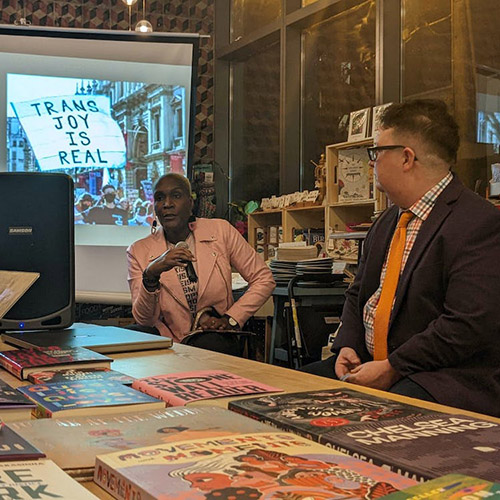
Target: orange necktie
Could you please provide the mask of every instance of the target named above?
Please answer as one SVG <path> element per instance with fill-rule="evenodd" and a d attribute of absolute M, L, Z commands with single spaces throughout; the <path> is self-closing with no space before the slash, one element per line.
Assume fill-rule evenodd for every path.
<path fill-rule="evenodd" d="M 374 360 L 383 360 L 387 358 L 387 339 L 389 323 L 395 295 L 401 271 L 402 261 L 406 240 L 406 228 L 414 213 L 407 211 L 402 213 L 399 220 L 391 242 L 389 256 L 387 262 L 385 278 L 377 307 L 375 312 L 373 329 L 374 341 Z"/>

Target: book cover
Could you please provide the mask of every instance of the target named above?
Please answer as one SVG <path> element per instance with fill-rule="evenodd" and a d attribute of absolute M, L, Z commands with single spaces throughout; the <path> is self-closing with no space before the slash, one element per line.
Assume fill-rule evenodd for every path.
<path fill-rule="evenodd" d="M 0 379 L 0 420 L 7 422 L 24 419 L 29 419 L 30 417 L 31 411 L 35 406 L 32 401 L 27 398 L 16 389 Z"/>
<path fill-rule="evenodd" d="M 136 378 L 127 375 L 120 372 L 105 368 L 96 368 L 88 367 L 90 368 L 54 370 L 49 370 L 37 372 L 33 372 L 28 375 L 28 381 L 34 384 L 39 384 L 86 380 L 95 380 L 117 382 L 127 385 L 131 385 Z"/>
<path fill-rule="evenodd" d="M 39 371 L 46 367 L 50 367 L 56 370 L 70 367 L 74 369 L 81 367 L 88 366 L 108 368 L 113 360 L 106 356 L 82 347 L 64 348 L 55 346 L 47 348 L 36 348 L 0 351 L 0 365 L 17 377 L 22 380 L 26 380 L 29 373 Z"/>
<path fill-rule="evenodd" d="M 69 476 L 50 460 L 39 460 L 37 461 L 6 462 L 0 463 L 0 474 L 1 482 L 0 493 L 2 499 L 25 500 L 57 498 L 61 499 L 82 500 L 94 500 L 98 498 Z"/>
<path fill-rule="evenodd" d="M 500 483 L 495 483 L 478 478 L 459 474 L 447 474 L 447 475 L 431 480 L 425 482 L 425 483 L 410 487 L 398 492 L 387 495 L 384 499 L 391 500 L 422 500 L 426 499 L 439 500 L 478 500 L 482 498 L 496 498 L 500 497 Z"/>
<path fill-rule="evenodd" d="M 428 480 L 451 473 L 457 473 L 479 477 L 491 481 L 497 481 L 500 477 L 500 424 L 467 416 L 466 415 L 438 414 L 409 417 L 396 420 L 368 423 L 362 426 L 321 434 L 320 442 L 337 450 L 388 468 L 397 473 L 420 480 Z"/>
<path fill-rule="evenodd" d="M 318 441 L 321 435 L 329 432 L 333 429 L 358 427 L 370 422 L 389 421 L 413 415 L 438 414 L 427 410 L 395 401 L 347 389 L 330 389 L 316 391 L 282 394 L 276 394 L 232 401 L 228 405 L 229 409 L 272 425 L 284 430 L 288 430 L 313 440 Z"/>
<path fill-rule="evenodd" d="M 218 370 L 200 370 L 196 371 L 153 376 L 134 380 L 132 386 L 133 388 L 167 402 L 167 406 L 181 406 L 191 402 L 200 400 L 268 392 L 279 392 L 283 390 L 224 371 Z"/>
<path fill-rule="evenodd" d="M 133 498 L 171 500 L 236 499 L 307 499 L 322 500 L 338 498 L 363 499 L 374 499 L 413 485 L 413 481 L 342 454 L 338 454 L 327 448 L 289 433 L 276 432 L 239 434 L 220 438 L 208 438 L 180 441 L 97 456 L 94 481 L 117 499 Z"/>
<path fill-rule="evenodd" d="M 200 438 L 209 436 L 222 437 L 233 433 L 266 432 L 273 431 L 268 426 L 221 408 L 215 407 L 179 407 L 153 411 L 91 417 L 85 417 L 42 419 L 12 423 L 12 428 L 22 437 L 45 451 L 48 457 L 74 477 L 92 477 L 96 455 L 180 440 Z M 68 442 L 72 443 L 73 448 L 78 453 L 68 453 Z"/>
<path fill-rule="evenodd" d="M 368 156 L 365 148 L 351 148 L 338 151 L 338 186 L 339 184 L 338 199 L 339 202 L 352 202 L 368 200 L 373 197 L 371 184 L 372 182 Z"/>
<path fill-rule="evenodd" d="M 38 449 L 25 439 L 19 435 L 6 424 L 0 424 L 0 461 L 27 460 L 31 460 L 45 457 L 45 454 Z"/>
<path fill-rule="evenodd" d="M 50 418 L 54 416 L 61 417 L 71 415 L 91 415 L 159 409 L 165 407 L 165 403 L 153 397 L 149 396 L 117 382 L 108 382 L 92 380 L 82 380 L 77 382 L 66 382 L 31 385 L 22 387 L 18 389 L 37 405 L 33 413 L 34 418 Z"/>

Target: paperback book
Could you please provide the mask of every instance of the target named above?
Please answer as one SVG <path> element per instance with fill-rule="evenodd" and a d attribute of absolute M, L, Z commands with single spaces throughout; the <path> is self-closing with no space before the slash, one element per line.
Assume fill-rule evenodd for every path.
<path fill-rule="evenodd" d="M 41 384 L 59 382 L 64 382 L 86 380 L 93 380 L 117 382 L 127 385 L 131 385 L 135 378 L 114 370 L 106 368 L 90 368 L 55 370 L 49 370 L 30 373 L 28 376 L 28 381 L 35 384 Z"/>
<path fill-rule="evenodd" d="M 9 422 L 17 420 L 30 419 L 31 411 L 35 406 L 32 401 L 27 398 L 16 389 L 0 379 L 0 421 Z"/>
<path fill-rule="evenodd" d="M 40 371 L 47 368 L 58 370 L 69 368 L 75 369 L 83 367 L 108 368 L 113 360 L 106 356 L 82 347 L 66 348 L 55 347 L 43 348 L 19 349 L 0 352 L 0 365 L 21 380 L 27 380 L 29 373 Z"/>
<path fill-rule="evenodd" d="M 98 498 L 69 476 L 50 460 L 38 460 L 36 461 L 6 462 L 0 463 L 0 474 L 1 482 L 0 493 L 2 499 L 22 500 L 49 499 L 94 500 Z"/>
<path fill-rule="evenodd" d="M 237 434 L 220 438 L 205 438 L 173 442 L 97 456 L 94 481 L 117 499 L 131 498 L 173 500 L 231 499 L 306 499 L 323 500 L 336 498 L 365 499 L 381 498 L 385 495 L 415 485 L 413 481 L 343 454 L 338 454 L 323 446 L 290 433 L 273 432 Z"/>
<path fill-rule="evenodd" d="M 347 389 L 328 389 L 316 391 L 282 394 L 275 394 L 233 401 L 229 401 L 229 409 L 272 425 L 281 429 L 293 432 L 319 442 L 320 436 L 336 429 L 356 428 L 368 422 L 391 421 L 404 417 L 423 415 L 436 412 L 394 401 Z"/>
<path fill-rule="evenodd" d="M 478 500 L 486 498 L 500 498 L 500 483 L 495 483 L 478 478 L 459 474 L 449 474 L 408 488 L 391 494 L 385 497 L 386 500 L 422 500 L 426 499 L 439 500 Z"/>
<path fill-rule="evenodd" d="M 19 435 L 6 424 L 0 424 L 0 462 L 19 460 L 31 460 L 45 457 L 45 454 L 38 449 L 25 439 Z"/>
<path fill-rule="evenodd" d="M 166 443 L 176 440 L 182 440 L 206 437 L 223 437 L 234 433 L 265 432 L 273 431 L 268 426 L 221 408 L 215 407 L 177 407 L 153 411 L 91 417 L 79 417 L 64 419 L 57 418 L 33 420 L 13 423 L 12 428 L 21 436 L 46 452 L 47 456 L 68 473 L 79 480 L 92 479 L 96 455 L 135 448 Z M 77 453 L 68 453 L 68 442 L 71 442 Z"/>
<path fill-rule="evenodd" d="M 154 376 L 138 379 L 133 382 L 132 387 L 136 389 L 166 402 L 168 406 L 181 406 L 194 401 L 250 394 L 273 392 L 281 392 L 281 389 L 264 384 L 227 372 L 219 370 L 200 370 L 196 371 Z"/>
<path fill-rule="evenodd" d="M 149 396 L 117 382 L 104 382 L 92 380 L 82 380 L 78 382 L 66 382 L 31 385 L 22 387 L 18 389 L 37 405 L 33 413 L 34 418 L 46 418 L 85 415 L 94 415 L 159 409 L 165 407 L 165 403 L 153 397 Z"/>

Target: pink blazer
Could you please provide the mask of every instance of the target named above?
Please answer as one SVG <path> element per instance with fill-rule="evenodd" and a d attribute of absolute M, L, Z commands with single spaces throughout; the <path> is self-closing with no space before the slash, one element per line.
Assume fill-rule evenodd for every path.
<path fill-rule="evenodd" d="M 261 307 L 271 294 L 275 286 L 271 272 L 263 260 L 250 246 L 235 228 L 227 220 L 217 219 L 197 219 L 193 233 L 196 251 L 196 269 L 198 277 L 198 310 L 208 306 L 214 307 L 219 314 L 227 314 L 234 318 L 241 326 Z M 149 263 L 165 252 L 167 248 L 161 225 L 158 232 L 134 243 L 127 249 L 128 267 L 128 280 L 132 298 L 132 310 L 134 318 L 138 324 L 156 327 L 163 336 L 172 337 L 175 341 L 179 341 L 191 330 L 192 318 L 184 293 L 174 269 L 163 273 L 160 280 L 160 290 L 149 293 L 142 284 L 142 273 Z M 249 284 L 249 288 L 238 301 L 234 302 L 232 292 L 232 266 Z"/>

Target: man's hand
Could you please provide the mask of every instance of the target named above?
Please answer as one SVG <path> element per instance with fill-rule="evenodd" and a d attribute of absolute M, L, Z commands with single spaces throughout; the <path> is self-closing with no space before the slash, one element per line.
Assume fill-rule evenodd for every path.
<path fill-rule="evenodd" d="M 339 352 L 335 364 L 335 372 L 338 378 L 340 379 L 351 372 L 352 370 L 361 365 L 361 361 L 358 356 L 354 349 L 347 347 L 343 347 Z"/>
<path fill-rule="evenodd" d="M 376 389 L 385 390 L 389 389 L 395 383 L 403 377 L 393 368 L 387 359 L 380 361 L 373 361 L 362 364 L 357 367 L 352 369 L 346 381 L 356 384 Z"/>

